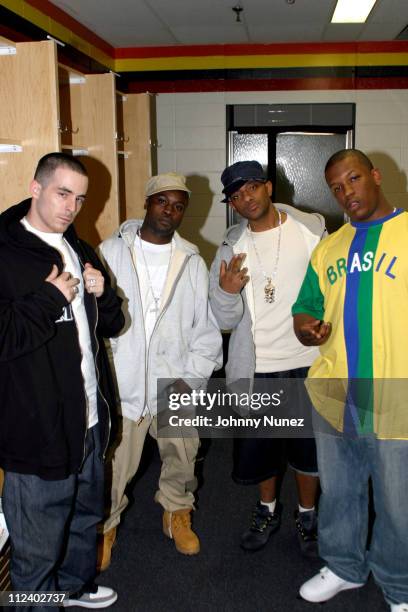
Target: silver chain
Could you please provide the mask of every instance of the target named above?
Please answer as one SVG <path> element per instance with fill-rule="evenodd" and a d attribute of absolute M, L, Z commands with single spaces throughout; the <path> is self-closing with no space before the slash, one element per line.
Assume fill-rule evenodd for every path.
<path fill-rule="evenodd" d="M 281 210 L 277 209 L 278 217 L 278 240 L 275 261 L 272 273 L 268 276 L 263 267 L 250 227 L 248 224 L 248 230 L 258 262 L 260 268 L 265 281 L 264 294 L 264 299 L 266 303 L 273 303 L 275 300 L 276 288 L 273 282 L 276 276 L 279 261 L 281 244 L 282 222 Z"/>
<path fill-rule="evenodd" d="M 158 297 L 154 294 L 153 285 L 144 252 L 140 230 L 139 228 L 137 231 L 137 235 L 139 239 L 139 243 L 146 272 L 150 291 L 153 298 L 155 304 L 155 308 L 156 318 L 157 318 L 159 311 L 159 306 L 162 295 L 162 292 Z M 170 254 L 166 273 L 165 280 L 163 287 L 165 287 L 167 280 L 171 262 L 173 249 L 173 244 L 171 239 L 170 248 Z"/>

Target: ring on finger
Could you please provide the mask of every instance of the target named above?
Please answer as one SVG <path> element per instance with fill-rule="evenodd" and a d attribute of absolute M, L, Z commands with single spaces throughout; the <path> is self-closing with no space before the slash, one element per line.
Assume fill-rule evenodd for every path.
<path fill-rule="evenodd" d="M 73 289 L 75 294 L 78 294 L 79 290 L 78 286 L 74 286 Z"/>
<path fill-rule="evenodd" d="M 94 278 L 90 278 L 88 281 L 89 286 L 91 286 L 91 287 L 96 285 L 96 279 Z"/>

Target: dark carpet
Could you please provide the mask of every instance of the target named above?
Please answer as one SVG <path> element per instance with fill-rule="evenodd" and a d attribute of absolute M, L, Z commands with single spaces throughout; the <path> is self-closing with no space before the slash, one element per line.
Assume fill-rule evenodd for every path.
<path fill-rule="evenodd" d="M 249 524 L 252 507 L 258 497 L 256 487 L 237 486 L 230 478 L 232 449 L 232 440 L 220 440 L 204 441 L 207 450 L 204 460 L 198 464 L 202 472 L 198 494 L 197 510 L 194 514 L 194 527 L 200 538 L 201 550 L 199 555 L 188 557 L 177 552 L 172 541 L 163 535 L 161 526 L 162 510 L 153 500 L 161 464 L 153 440 L 146 445 L 143 466 L 130 488 L 131 504 L 123 516 L 110 568 L 99 577 L 98 581 L 117 590 L 120 598 L 110 610 L 117 612 L 311 612 L 386 612 L 389 608 L 384 601 L 380 590 L 371 579 L 363 588 L 342 593 L 323 605 L 307 603 L 296 598 L 299 586 L 319 570 L 323 563 L 319 559 L 309 560 L 301 557 L 297 545 L 293 515 L 297 504 L 293 475 L 289 469 L 284 476 L 280 497 L 283 504 L 282 526 L 264 549 L 255 553 L 247 553 L 239 548 L 240 534 Z"/>

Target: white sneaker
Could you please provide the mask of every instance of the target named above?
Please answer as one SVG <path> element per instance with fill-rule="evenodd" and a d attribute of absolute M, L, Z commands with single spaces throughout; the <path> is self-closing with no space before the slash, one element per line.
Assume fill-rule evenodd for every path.
<path fill-rule="evenodd" d="M 76 606 L 93 609 L 101 608 L 105 608 L 111 605 L 116 601 L 118 596 L 116 592 L 111 588 L 98 585 L 95 585 L 93 592 L 87 592 L 76 598 L 73 597 L 63 600 L 63 607 L 67 607 Z"/>
<path fill-rule="evenodd" d="M 357 588 L 364 586 L 364 583 L 353 583 L 342 579 L 335 574 L 327 567 L 323 567 L 320 572 L 301 586 L 299 593 L 302 598 L 309 602 L 318 603 L 329 600 L 342 591 Z"/>
<path fill-rule="evenodd" d="M 399 604 L 390 604 L 391 612 L 408 612 L 408 603 L 401 603 Z"/>

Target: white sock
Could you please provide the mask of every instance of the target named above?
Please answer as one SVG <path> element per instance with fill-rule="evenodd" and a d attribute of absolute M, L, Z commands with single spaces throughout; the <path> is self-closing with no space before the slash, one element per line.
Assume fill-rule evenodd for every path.
<path fill-rule="evenodd" d="M 264 502 L 261 500 L 260 499 L 260 504 L 264 506 L 268 507 L 269 512 L 272 514 L 274 513 L 276 505 L 276 498 L 274 501 L 270 502 Z"/>
<path fill-rule="evenodd" d="M 314 506 L 310 508 L 306 508 L 302 507 L 300 504 L 298 505 L 299 511 L 300 513 L 313 511 L 315 510 L 315 506 Z"/>

